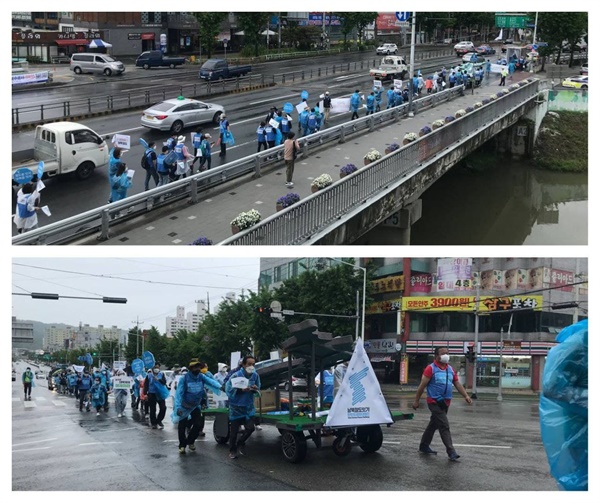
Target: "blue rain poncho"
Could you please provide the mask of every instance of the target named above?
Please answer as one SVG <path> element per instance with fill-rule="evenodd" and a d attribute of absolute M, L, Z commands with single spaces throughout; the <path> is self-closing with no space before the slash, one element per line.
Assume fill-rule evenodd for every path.
<path fill-rule="evenodd" d="M 195 377 L 192 372 L 188 372 L 178 381 L 175 397 L 173 411 L 171 414 L 171 421 L 175 424 L 181 420 L 189 417 L 192 411 L 200 406 L 202 399 L 206 393 L 205 388 L 209 389 L 219 396 L 221 393 L 221 386 L 219 382 L 212 378 L 209 372 L 205 374 L 200 373 Z"/>
<path fill-rule="evenodd" d="M 567 490 L 588 491 L 588 321 L 584 320 L 568 327 L 561 331 L 555 339 L 560 343 L 549 351 L 544 369 L 539 407 L 541 434 L 550 467 L 550 472 L 562 489 Z"/>
<path fill-rule="evenodd" d="M 232 386 L 231 379 L 238 377 L 244 377 L 249 379 L 248 388 L 255 384 L 259 391 L 261 386 L 260 378 L 255 371 L 249 378 L 245 373 L 244 369 L 240 369 L 239 371 L 235 372 L 227 382 L 226 387 L 226 392 L 229 398 L 229 416 L 230 420 L 244 418 L 248 419 L 254 416 L 256 412 L 254 404 L 254 396 L 261 393 L 243 391 Z"/>
<path fill-rule="evenodd" d="M 102 384 L 98 384 L 94 383 L 90 390 L 92 401 L 92 406 L 96 408 L 97 407 L 103 407 L 105 404 L 105 393 L 107 392 L 106 387 Z"/>

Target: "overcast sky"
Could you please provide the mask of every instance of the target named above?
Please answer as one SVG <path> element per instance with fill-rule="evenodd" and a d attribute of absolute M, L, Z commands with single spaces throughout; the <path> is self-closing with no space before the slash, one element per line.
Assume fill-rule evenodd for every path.
<path fill-rule="evenodd" d="M 211 313 L 227 292 L 234 292 L 239 296 L 243 290 L 257 292 L 260 259 L 256 258 L 140 258 L 42 258 L 13 258 L 12 293 L 29 293 L 34 292 L 55 293 L 61 296 L 100 297 L 127 297 L 127 304 L 108 304 L 95 300 L 72 299 L 48 300 L 34 300 L 29 296 L 11 295 L 12 314 L 19 319 L 27 319 L 50 323 L 83 324 L 111 326 L 115 325 L 123 329 L 133 326 L 138 316 L 143 329 L 155 325 L 161 333 L 165 331 L 165 316 L 174 316 L 178 305 L 186 306 L 186 311 L 196 311 L 195 300 L 206 300 L 209 296 Z"/>

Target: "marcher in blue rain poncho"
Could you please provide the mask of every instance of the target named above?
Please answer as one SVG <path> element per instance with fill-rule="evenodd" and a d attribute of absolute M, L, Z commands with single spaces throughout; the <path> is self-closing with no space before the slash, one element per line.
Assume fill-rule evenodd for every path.
<path fill-rule="evenodd" d="M 254 405 L 254 395 L 259 392 L 261 385 L 259 375 L 254 371 L 255 357 L 248 355 L 243 358 L 242 363 L 242 368 L 233 374 L 226 384 L 226 392 L 229 398 L 230 439 L 229 442 L 230 450 L 229 457 L 235 460 L 238 456 L 238 452 L 243 455 L 245 454 L 245 444 L 248 439 L 255 430 L 254 418 L 256 411 Z M 246 388 L 241 388 L 234 386 L 238 378 L 243 378 L 248 380 Z M 244 425 L 244 432 L 238 442 L 238 433 L 241 425 Z"/>
<path fill-rule="evenodd" d="M 395 105 L 395 93 L 394 88 L 392 85 L 387 92 L 387 109 L 393 108 Z"/>
<path fill-rule="evenodd" d="M 94 383 L 90 390 L 92 405 L 97 411 L 97 416 L 100 416 L 100 411 L 105 404 L 105 398 L 106 388 L 101 382 L 101 377 L 94 377 Z"/>
<path fill-rule="evenodd" d="M 373 88 L 374 95 L 376 104 L 375 111 L 378 112 L 381 110 L 382 94 L 382 87 L 376 87 L 378 88 Z"/>
<path fill-rule="evenodd" d="M 315 383 L 318 388 L 318 394 L 319 400 L 321 397 L 321 387 L 322 389 L 322 406 L 329 408 L 333 402 L 334 380 L 334 376 L 330 369 L 325 369 L 322 374 L 318 374 L 315 378 Z M 323 380 L 323 384 L 321 384 L 321 377 Z"/>
<path fill-rule="evenodd" d="M 588 491 L 588 321 L 584 320 L 562 330 L 555 339 L 559 344 L 549 351 L 544 370 L 542 382 L 542 393 L 539 404 L 539 410 L 541 433 L 549 464 L 551 473 L 563 490 Z"/>
<path fill-rule="evenodd" d="M 84 372 L 78 380 L 79 406 L 79 411 L 82 412 L 84 404 L 88 413 L 90 410 L 89 393 L 91 388 L 93 384 L 94 378 L 90 374 L 87 368 L 82 371 Z"/>
<path fill-rule="evenodd" d="M 359 94 L 359 90 L 357 89 L 352 95 L 350 99 L 350 109 L 352 112 L 351 120 L 354 120 L 355 118 L 359 118 L 359 114 L 358 113 L 361 99 Z"/>
<path fill-rule="evenodd" d="M 374 113 L 375 109 L 375 96 L 374 92 L 371 92 L 367 97 L 366 103 L 367 109 L 367 115 L 372 114 Z"/>
<path fill-rule="evenodd" d="M 195 441 L 199 434 L 201 429 L 201 403 L 206 394 L 205 387 L 217 394 L 221 393 L 219 382 L 201 372 L 202 364 L 198 361 L 193 361 L 188 365 L 189 371 L 178 382 L 175 397 L 174 411 L 171 415 L 171 419 L 174 424 L 178 424 L 179 450 L 180 454 L 185 454 L 186 445 L 192 451 L 196 451 Z M 186 437 L 186 429 L 190 430 Z"/>
<path fill-rule="evenodd" d="M 27 367 L 25 372 L 22 375 L 22 381 L 24 388 L 24 401 L 31 401 L 31 390 L 35 385 L 35 377 L 30 367 Z"/>

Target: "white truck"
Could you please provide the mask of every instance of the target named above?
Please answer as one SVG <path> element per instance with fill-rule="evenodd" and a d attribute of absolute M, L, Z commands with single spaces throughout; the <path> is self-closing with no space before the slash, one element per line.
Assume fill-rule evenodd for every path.
<path fill-rule="evenodd" d="M 28 167 L 36 174 L 38 161 L 44 161 L 44 174 L 52 176 L 74 172 L 77 178 L 81 180 L 89 178 L 96 167 L 101 167 L 108 164 L 109 158 L 109 147 L 103 138 L 87 126 L 73 122 L 55 122 L 36 127 L 34 142 L 33 158 L 23 161 L 12 167 L 13 173 L 20 168 Z"/>
<path fill-rule="evenodd" d="M 390 55 L 382 58 L 381 62 L 378 68 L 370 70 L 370 76 L 383 80 L 386 79 L 393 79 L 398 78 L 403 80 L 408 72 L 408 67 L 405 61 L 401 56 Z"/>

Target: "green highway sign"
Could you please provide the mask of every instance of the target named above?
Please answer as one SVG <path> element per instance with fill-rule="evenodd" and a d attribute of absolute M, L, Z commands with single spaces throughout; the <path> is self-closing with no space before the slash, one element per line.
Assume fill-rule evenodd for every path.
<path fill-rule="evenodd" d="M 496 13 L 495 16 L 495 23 L 496 27 L 501 28 L 526 28 L 529 21 L 527 14 L 518 14 Z"/>

